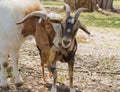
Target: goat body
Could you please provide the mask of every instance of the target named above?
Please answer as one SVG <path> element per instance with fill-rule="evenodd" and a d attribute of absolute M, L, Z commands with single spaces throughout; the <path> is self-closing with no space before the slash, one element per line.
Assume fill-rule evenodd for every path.
<path fill-rule="evenodd" d="M 80 14 L 83 10 L 86 10 L 86 8 L 79 8 L 75 14 L 75 16 L 74 17 L 70 16 L 70 9 L 69 5 L 65 4 L 66 12 L 66 19 L 61 23 L 62 29 L 61 41 L 59 45 L 61 45 L 61 49 L 54 54 L 52 54 L 57 56 L 55 57 L 54 55 L 55 59 L 54 60 L 50 60 L 51 64 L 51 66 L 47 68 L 52 72 L 54 80 L 53 88 L 52 86 L 52 88 L 53 92 L 57 92 L 56 85 L 57 76 L 56 65 L 56 61 L 59 60 L 63 62 L 64 62 L 68 63 L 69 73 L 70 82 L 69 84 L 70 88 L 70 92 L 75 92 L 75 90 L 73 86 L 73 73 L 74 61 L 75 55 L 77 48 L 77 42 L 75 37 L 78 30 L 80 28 L 89 35 L 90 35 L 90 33 L 86 28 L 78 19 L 78 18 Z M 51 62 L 52 61 L 54 62 Z"/>
<path fill-rule="evenodd" d="M 60 21 L 60 20 L 53 19 L 52 18 L 56 18 L 61 19 L 59 18 L 61 17 L 56 14 L 54 14 L 47 16 L 47 14 L 43 8 L 41 7 L 40 2 L 39 0 L 1 0 L 0 3 L 0 87 L 7 87 L 8 83 L 7 82 L 7 76 L 6 71 L 8 64 L 8 56 L 10 56 L 12 62 L 13 68 L 13 74 L 15 78 L 15 82 L 18 86 L 23 84 L 23 80 L 20 74 L 19 73 L 18 65 L 19 53 L 18 53 L 22 43 L 24 42 L 25 38 L 26 38 L 31 35 L 35 37 L 36 44 L 39 49 L 40 47 L 41 53 L 40 51 L 41 58 L 41 62 L 43 73 L 43 79 L 44 77 L 44 66 L 45 62 L 46 64 L 48 63 L 47 61 L 49 57 L 50 46 L 48 45 L 53 45 L 53 42 L 51 41 L 49 43 L 49 40 L 52 40 L 55 35 L 53 27 L 50 21 Z M 18 23 L 18 20 L 20 20 L 25 16 L 27 16 L 23 19 L 22 23 L 21 21 Z M 50 33 L 53 32 L 53 33 L 48 36 L 46 32 Z M 19 24 L 21 25 L 16 25 L 17 24 L 15 23 Z M 51 19 L 53 20 L 48 21 L 50 20 L 49 19 Z M 46 31 L 47 30 L 49 31 Z"/>
<path fill-rule="evenodd" d="M 6 72 L 7 66 L 5 66 L 8 62 L 8 56 L 10 56 L 12 60 L 13 66 L 13 72 L 15 79 L 16 84 L 20 84 L 19 85 L 23 84 L 23 81 L 19 73 L 18 64 L 18 60 L 19 56 L 18 53 L 21 46 L 21 45 L 24 41 L 27 36 L 31 35 L 35 36 L 36 27 L 35 22 L 36 24 L 36 18 L 31 18 L 24 23 L 25 24 L 20 25 L 16 25 L 16 22 L 26 15 L 27 14 L 34 11 L 42 10 L 42 8 L 40 6 L 40 1 L 38 0 L 0 0 L 0 70 L 0 87 L 7 87 L 7 79 Z"/>

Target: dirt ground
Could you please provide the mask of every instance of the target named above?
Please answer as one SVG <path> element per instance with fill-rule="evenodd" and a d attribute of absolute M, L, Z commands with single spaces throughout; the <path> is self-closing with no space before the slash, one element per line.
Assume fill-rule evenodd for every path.
<path fill-rule="evenodd" d="M 74 75 L 74 87 L 82 92 L 120 92 L 120 31 L 119 29 L 105 28 L 92 27 L 88 27 L 89 31 L 91 32 L 91 36 L 87 36 L 85 33 L 80 30 L 79 31 L 77 37 L 78 43 L 79 41 L 78 48 L 75 58 Z M 25 82 L 23 86 L 17 88 L 14 84 L 14 79 L 11 77 L 8 78 L 8 80 L 10 88 L 9 90 L 1 90 L 0 88 L 0 92 L 48 92 L 49 89 L 43 85 L 40 62 L 40 58 L 35 44 L 34 39 L 32 40 L 27 40 L 23 45 L 21 48 L 20 53 L 20 57 L 19 62 L 20 72 Z M 67 87 L 69 84 L 69 79 L 67 73 L 68 73 L 67 64 L 63 64 L 59 62 L 57 63 L 58 77 L 58 81 L 65 84 Z M 52 79 L 48 77 L 48 71 L 49 70 L 45 69 L 47 81 L 48 83 L 52 83 Z"/>

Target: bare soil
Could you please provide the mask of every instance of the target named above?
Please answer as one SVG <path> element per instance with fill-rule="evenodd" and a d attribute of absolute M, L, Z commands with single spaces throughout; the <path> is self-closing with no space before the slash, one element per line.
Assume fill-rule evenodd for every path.
<path fill-rule="evenodd" d="M 85 33 L 80 30 L 79 31 L 77 35 L 78 45 L 78 49 L 75 57 L 74 76 L 74 87 L 82 92 L 120 92 L 120 31 L 119 29 L 105 28 L 92 27 L 88 27 L 89 31 L 91 32 L 91 36 L 87 36 Z M 23 45 L 21 48 L 20 53 L 20 57 L 19 62 L 20 72 L 25 82 L 23 86 L 17 88 L 14 84 L 14 79 L 11 77 L 8 78 L 8 80 L 10 88 L 8 89 L 0 89 L 0 92 L 49 92 L 49 88 L 45 87 L 43 84 L 41 69 L 40 61 L 40 57 L 34 41 L 34 39 L 30 40 L 27 40 Z M 64 64 L 59 62 L 57 63 L 58 77 L 58 82 L 65 84 L 67 87 L 69 84 L 68 69 L 67 64 Z M 45 72 L 46 74 L 46 78 L 48 83 L 52 83 L 52 78 L 50 78 L 48 74 L 48 70 L 46 68 Z"/>

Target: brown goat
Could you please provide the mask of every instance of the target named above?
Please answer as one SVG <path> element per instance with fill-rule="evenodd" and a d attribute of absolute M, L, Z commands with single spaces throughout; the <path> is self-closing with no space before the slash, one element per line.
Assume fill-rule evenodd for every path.
<path fill-rule="evenodd" d="M 15 84 L 18 85 L 22 85 L 24 82 L 19 72 L 18 66 L 19 52 L 20 48 L 22 44 L 26 38 L 27 36 L 32 35 L 36 37 L 37 37 L 38 34 L 36 33 L 37 31 L 37 26 L 36 28 L 39 19 L 42 18 L 44 20 L 46 20 L 46 14 L 43 10 L 40 4 L 40 0 L 0 0 L 0 87 L 6 87 L 8 86 L 7 77 L 7 71 L 6 71 L 8 66 L 9 60 L 8 61 L 8 56 L 10 56 L 12 63 L 13 71 L 13 75 L 15 79 Z M 34 12 L 36 15 L 35 10 L 38 14 L 39 11 L 39 15 L 32 17 L 28 19 L 21 25 L 16 25 L 16 23 L 18 20 L 32 12 Z M 46 45 L 44 45 L 47 49 L 47 44 L 43 43 Z M 39 39 L 39 36 L 36 41 L 37 43 Z M 45 42 L 47 42 L 46 40 Z M 41 24 L 42 26 L 42 23 Z"/>
<path fill-rule="evenodd" d="M 39 50 L 40 56 L 41 56 L 41 60 L 42 72 L 44 81 L 47 81 L 45 80 L 44 69 L 44 64 L 45 64 L 49 67 L 51 63 L 49 61 L 49 56 L 52 56 L 49 54 L 53 54 L 49 52 L 51 52 L 51 48 L 53 45 L 53 40 L 55 36 L 56 33 L 55 33 L 52 23 L 61 23 L 61 19 L 59 15 L 53 12 L 53 16 L 55 15 L 60 19 L 53 19 L 48 16 L 49 15 L 42 11 L 34 11 L 28 14 L 19 22 L 17 22 L 17 24 L 21 24 L 21 23 L 25 26 L 26 26 L 24 30 L 23 29 L 23 33 L 24 33 L 26 37 L 28 34 L 27 35 L 28 31 L 27 33 L 28 29 L 30 32 L 28 33 L 32 32 L 32 35 L 35 37 L 36 45 Z"/>
<path fill-rule="evenodd" d="M 60 22 L 62 21 L 58 20 L 60 21 L 56 21 L 61 24 L 62 25 L 60 25 L 62 29 L 61 32 L 62 36 L 61 37 L 60 47 L 58 51 L 53 51 L 55 50 L 51 49 L 54 44 L 53 43 L 53 39 L 55 38 L 55 34 L 56 34 L 51 22 L 49 18 L 43 18 L 43 20 L 39 23 L 34 23 L 36 24 L 36 28 L 35 37 L 38 49 L 39 49 L 41 57 L 41 61 L 43 76 L 43 77 L 45 81 L 44 72 L 44 64 L 47 64 L 47 66 L 49 70 L 53 75 L 54 80 L 52 90 L 51 88 L 51 92 L 57 92 L 56 85 L 57 79 L 56 62 L 58 60 L 62 61 L 60 62 L 64 62 L 68 63 L 69 71 L 70 83 L 70 92 L 75 92 L 75 90 L 73 88 L 73 74 L 74 58 L 77 48 L 77 42 L 75 37 L 77 32 L 78 28 L 80 28 L 88 34 L 90 34 L 85 27 L 85 26 L 82 25 L 78 19 L 79 13 L 86 9 L 82 8 L 78 9 L 78 10 L 75 15 L 75 17 L 71 17 L 70 14 L 70 7 L 66 4 L 65 3 L 66 13 L 66 17 L 65 21 Z M 18 23 L 22 23 L 24 24 L 26 22 L 28 18 L 31 18 L 37 15 L 38 17 L 39 15 L 39 13 L 30 13 L 20 22 Z M 55 20 L 52 21 L 56 22 Z M 44 15 L 47 16 L 47 15 L 48 14 Z M 52 57 L 52 59 L 49 58 Z"/>

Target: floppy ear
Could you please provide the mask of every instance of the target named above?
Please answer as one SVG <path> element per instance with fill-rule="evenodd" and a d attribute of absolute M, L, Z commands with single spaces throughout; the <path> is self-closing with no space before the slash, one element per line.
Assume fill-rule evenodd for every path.
<path fill-rule="evenodd" d="M 86 26 L 80 23 L 79 28 L 83 30 L 86 34 L 90 35 L 90 33 L 87 29 Z"/>

